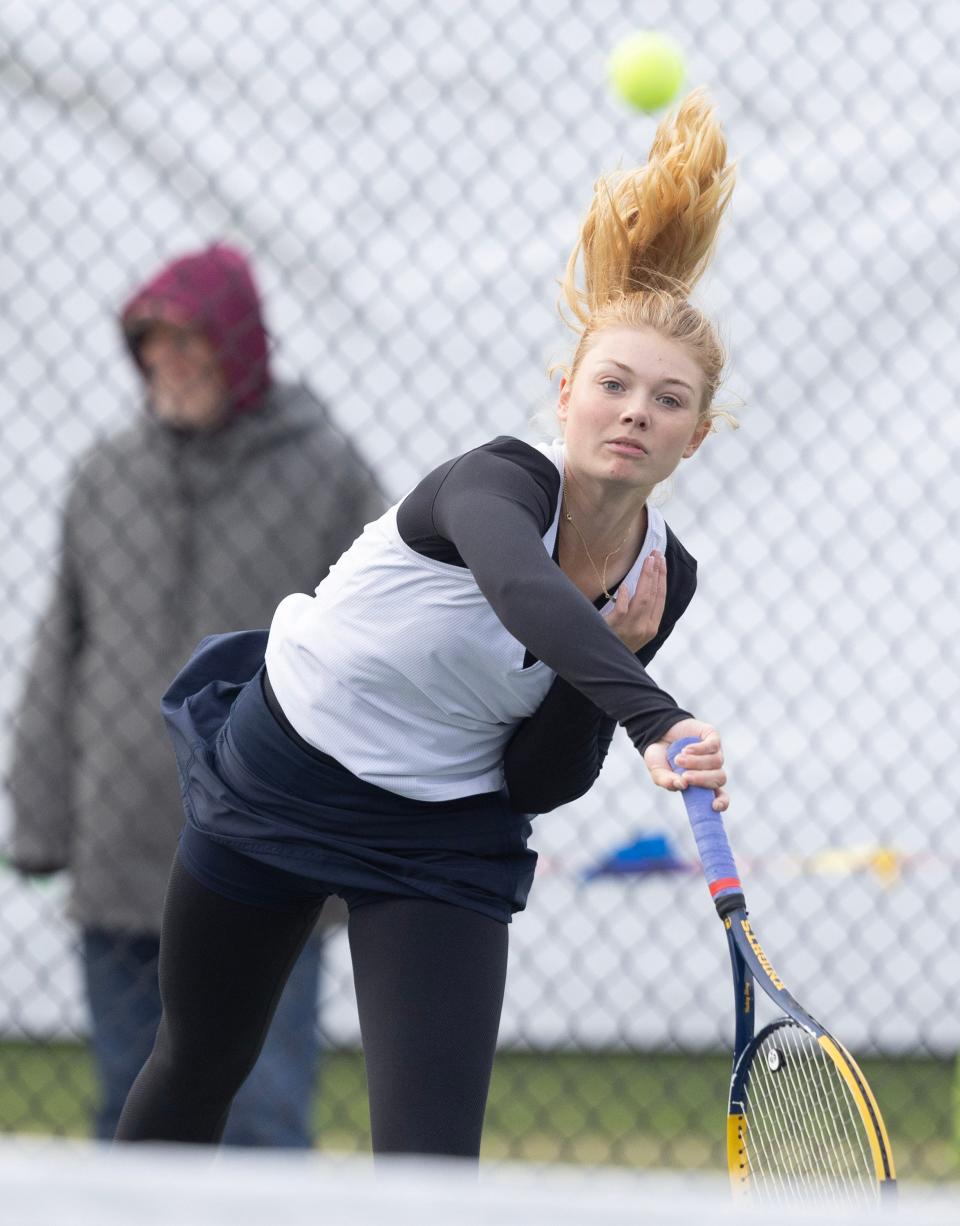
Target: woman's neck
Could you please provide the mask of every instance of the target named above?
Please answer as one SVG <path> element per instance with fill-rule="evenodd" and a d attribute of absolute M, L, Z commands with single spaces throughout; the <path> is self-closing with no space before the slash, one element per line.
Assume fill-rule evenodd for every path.
<path fill-rule="evenodd" d="M 648 520 L 645 497 L 642 502 L 636 489 L 625 491 L 588 489 L 576 479 L 565 476 L 559 528 L 559 563 L 564 572 L 591 601 L 602 594 L 607 596 L 632 568 L 646 537 Z"/>
<path fill-rule="evenodd" d="M 587 482 L 568 470 L 564 472 L 562 497 L 565 513 L 569 515 L 590 546 L 603 547 L 608 551 L 618 546 L 618 542 L 634 546 L 632 556 L 636 557 L 645 536 L 647 520 L 646 503 L 649 491 L 643 489 L 624 487 L 616 483 Z"/>

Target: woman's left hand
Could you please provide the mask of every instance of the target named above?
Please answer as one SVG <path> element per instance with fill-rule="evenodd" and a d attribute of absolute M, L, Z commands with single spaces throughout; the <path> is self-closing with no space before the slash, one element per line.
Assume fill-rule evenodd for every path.
<path fill-rule="evenodd" d="M 659 740 L 650 744 L 642 754 L 652 780 L 657 786 L 670 790 L 684 790 L 690 786 L 699 786 L 715 792 L 712 807 L 717 812 L 724 812 L 729 806 L 729 798 L 724 788 L 726 781 L 723 750 L 719 733 L 714 727 L 694 718 L 684 718 L 669 728 Z M 677 765 L 683 769 L 679 774 L 670 766 L 667 755 L 670 745 L 682 738 L 695 738 L 677 756 Z"/>
<path fill-rule="evenodd" d="M 636 588 L 631 598 L 626 582 L 620 584 L 612 610 L 606 616 L 607 623 L 634 654 L 653 639 L 658 632 L 664 611 L 666 596 L 666 559 L 659 551 L 653 551 L 644 561 Z"/>

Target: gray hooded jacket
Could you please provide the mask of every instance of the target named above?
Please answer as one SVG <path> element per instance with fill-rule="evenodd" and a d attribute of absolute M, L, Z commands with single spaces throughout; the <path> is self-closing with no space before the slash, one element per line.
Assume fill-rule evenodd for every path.
<path fill-rule="evenodd" d="M 174 758 L 160 715 L 159 698 L 200 639 L 210 633 L 268 626 L 277 601 L 292 591 L 311 591 L 366 523 L 382 513 L 384 501 L 371 472 L 310 392 L 301 387 L 274 383 L 253 411 L 237 414 L 227 426 L 211 435 L 182 435 L 148 417 L 89 452 L 79 463 L 71 480 L 54 591 L 39 630 L 16 730 L 10 782 L 15 813 L 9 859 L 24 871 L 71 870 L 73 917 L 84 926 L 147 933 L 158 933 L 164 889 L 183 818 Z"/>

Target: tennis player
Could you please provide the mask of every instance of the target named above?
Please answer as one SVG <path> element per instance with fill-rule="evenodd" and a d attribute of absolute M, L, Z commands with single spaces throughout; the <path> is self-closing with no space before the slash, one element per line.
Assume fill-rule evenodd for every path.
<path fill-rule="evenodd" d="M 341 895 L 350 907 L 349 935 L 367 1074 L 374 1152 L 477 1156 L 504 990 L 508 921 L 525 904 L 537 857 L 527 846 L 531 816 L 586 792 L 595 780 L 616 722 L 624 725 L 658 787 L 711 787 L 718 811 L 728 806 L 720 736 L 660 689 L 644 669 L 693 596 L 696 565 L 647 499 L 712 430 L 723 352 L 712 327 L 686 297 L 708 262 L 733 181 L 724 139 L 709 103 L 696 92 L 659 128 L 647 166 L 599 185 L 567 269 L 563 295 L 580 337 L 557 400 L 563 440 L 538 447 L 504 436 L 444 463 L 358 538 L 311 595 L 291 594 L 277 607 L 270 630 L 205 638 L 163 699 L 182 777 L 186 820 L 167 895 L 160 960 L 164 1014 L 153 1051 L 129 1094 L 117 1139 L 216 1143 L 232 1099 L 256 1059 L 284 981 L 328 894 Z M 666 747 L 681 735 L 699 738 L 681 757 L 682 778 L 667 765 Z"/>

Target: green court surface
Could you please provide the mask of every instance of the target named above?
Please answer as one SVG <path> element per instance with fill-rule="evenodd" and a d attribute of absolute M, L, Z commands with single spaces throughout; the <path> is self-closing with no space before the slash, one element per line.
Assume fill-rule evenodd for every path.
<path fill-rule="evenodd" d="M 506 1052 L 498 1054 L 489 1101 L 483 1155 L 488 1160 L 541 1161 L 625 1166 L 637 1168 L 722 1169 L 725 1103 L 730 1061 L 723 1055 Z M 950 1102 L 952 1067 L 948 1061 L 862 1059 L 860 1063 L 885 1114 L 900 1179 L 922 1181 L 960 1179 L 960 1155 L 953 1139 Z M 86 1136 L 94 1086 L 89 1056 L 82 1047 L 65 1044 L 0 1043 L 0 1132 Z M 330 1052 L 326 1059 L 317 1111 L 320 1146 L 328 1151 L 367 1151 L 370 1143 L 362 1057 L 356 1052 Z"/>

